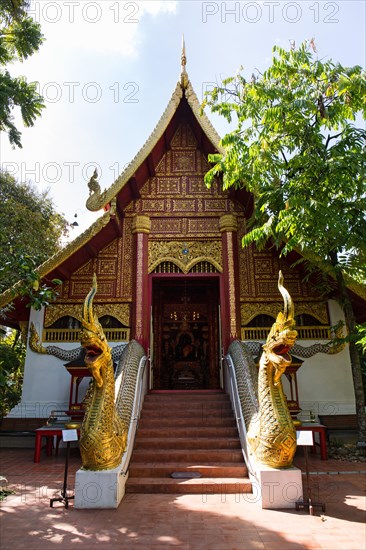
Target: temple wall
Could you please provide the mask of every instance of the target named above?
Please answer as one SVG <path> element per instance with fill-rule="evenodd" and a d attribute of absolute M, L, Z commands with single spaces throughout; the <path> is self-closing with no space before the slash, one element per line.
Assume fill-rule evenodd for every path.
<path fill-rule="evenodd" d="M 300 407 L 304 410 L 311 410 L 316 414 L 355 414 L 355 400 L 348 345 L 341 352 L 334 354 L 327 354 L 319 353 L 310 358 L 306 358 L 297 373 Z M 335 300 L 328 300 L 328 307 L 330 324 L 334 325 L 341 320 L 345 319 L 341 308 Z M 304 347 L 308 347 L 320 341 L 298 340 L 297 343 Z M 284 385 L 285 391 L 288 386 L 286 381 Z"/>
<path fill-rule="evenodd" d="M 348 348 L 347 347 L 339 353 L 332 355 L 318 354 L 309 359 L 305 359 L 303 364 L 297 373 L 300 407 L 305 410 L 311 410 L 318 414 L 351 414 L 355 413 L 355 402 L 351 369 Z M 310 341 L 302 341 L 298 342 L 305 347 L 314 343 Z"/>
<path fill-rule="evenodd" d="M 251 319 L 260 314 L 276 315 L 282 307 L 282 300 L 277 286 L 278 272 L 282 269 L 286 286 L 295 304 L 295 314 L 308 313 L 318 319 L 323 325 L 334 324 L 343 316 L 337 302 L 331 301 L 327 308 L 310 284 L 302 282 L 300 272 L 291 266 L 288 258 L 279 258 L 275 249 L 259 251 L 254 246 L 242 248 L 241 241 L 246 229 L 245 206 L 229 197 L 215 181 L 209 190 L 204 183 L 204 176 L 209 168 L 206 157 L 200 149 L 189 125 L 183 123 L 172 138 L 171 149 L 164 154 L 155 171 L 139 192 L 140 197 L 126 206 L 121 222 L 122 236 L 113 240 L 80 268 L 75 271 L 63 285 L 58 300 L 46 313 L 45 326 L 49 327 L 59 316 L 70 315 L 80 319 L 82 305 L 89 290 L 93 272 L 98 276 L 98 292 L 94 303 L 98 316 L 102 313 L 116 317 L 125 327 L 131 327 L 135 271 L 134 258 L 133 224 L 138 216 L 145 216 L 151 224 L 146 251 L 148 255 L 148 272 L 152 273 L 162 261 L 175 263 L 183 273 L 188 273 L 196 260 L 202 258 L 215 266 L 219 274 L 223 272 L 223 243 L 219 220 L 233 214 L 238 221 L 237 244 L 234 252 L 238 265 L 236 296 L 240 302 L 238 326 L 250 325 Z M 318 412 L 354 413 L 353 387 L 348 351 L 333 355 L 318 354 L 305 360 L 297 375 L 301 408 Z M 25 367 L 22 403 L 12 411 L 11 416 L 48 416 L 50 410 L 67 407 L 69 398 L 70 376 L 63 365 L 64 361 L 50 355 L 36 354 L 28 348 Z M 44 310 L 38 312 L 32 311 L 30 321 L 34 322 L 38 334 L 42 335 Z M 79 343 L 54 344 L 66 350 L 79 347 Z M 313 345 L 313 341 L 306 340 L 300 343 L 305 346 Z M 86 379 L 80 388 L 80 396 L 87 385 Z"/>

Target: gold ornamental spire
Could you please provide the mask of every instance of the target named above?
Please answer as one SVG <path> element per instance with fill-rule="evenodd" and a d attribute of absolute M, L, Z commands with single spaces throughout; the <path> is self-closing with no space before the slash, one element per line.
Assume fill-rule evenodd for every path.
<path fill-rule="evenodd" d="M 188 75 L 186 69 L 186 61 L 187 63 L 185 47 L 184 34 L 182 37 L 182 42 L 181 63 L 181 70 L 180 81 L 182 89 L 184 90 L 187 88 L 188 84 Z"/>

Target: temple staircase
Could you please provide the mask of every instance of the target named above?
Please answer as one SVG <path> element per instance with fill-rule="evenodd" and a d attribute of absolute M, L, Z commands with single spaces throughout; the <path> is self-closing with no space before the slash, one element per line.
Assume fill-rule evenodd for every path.
<path fill-rule="evenodd" d="M 152 392 L 145 397 L 129 470 L 129 477 L 126 487 L 126 493 L 232 494 L 241 494 L 251 492 L 251 484 L 248 478 L 229 396 L 221 391 L 203 390 Z"/>

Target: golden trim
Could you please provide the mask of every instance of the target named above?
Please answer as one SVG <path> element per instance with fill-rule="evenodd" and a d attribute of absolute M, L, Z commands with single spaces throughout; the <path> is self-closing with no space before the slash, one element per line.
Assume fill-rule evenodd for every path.
<path fill-rule="evenodd" d="M 219 220 L 219 228 L 221 232 L 237 232 L 238 228 L 238 224 L 237 217 L 233 214 L 226 214 L 222 216 L 221 216 Z"/>
<path fill-rule="evenodd" d="M 127 183 L 154 148 L 158 141 L 162 136 L 175 113 L 183 96 L 183 92 L 179 81 L 164 112 L 150 136 L 145 143 L 125 169 L 110 187 L 104 191 L 98 203 L 90 206 L 86 205 L 89 210 L 96 211 L 100 209 L 112 200 Z M 90 199 L 93 195 L 88 199 L 90 205 Z"/>
<path fill-rule="evenodd" d="M 298 340 L 326 340 L 328 341 L 332 339 L 332 336 L 330 326 L 303 326 L 298 328 L 297 326 Z M 241 327 L 241 341 L 251 341 L 266 340 L 271 329 L 271 327 Z"/>
<path fill-rule="evenodd" d="M 215 148 L 219 153 L 224 154 L 224 149 L 221 145 L 221 139 L 208 118 L 205 112 L 201 112 L 201 106 L 197 96 L 188 78 L 188 74 L 185 72 L 183 81 L 180 79 L 177 83 L 170 100 L 164 112 L 150 136 L 145 143 L 125 169 L 110 187 L 101 193 L 97 191 L 88 198 L 86 206 L 90 211 L 96 211 L 102 208 L 112 200 L 126 184 L 147 157 L 151 152 L 165 131 L 176 111 L 184 94 L 198 123 Z"/>
<path fill-rule="evenodd" d="M 276 318 L 277 312 L 282 305 L 278 302 L 246 302 L 241 304 L 241 326 L 247 325 L 258 315 L 264 314 Z M 296 315 L 307 314 L 312 316 L 325 325 L 329 325 L 329 320 L 327 306 L 324 302 L 298 302 L 297 304 Z"/>
<path fill-rule="evenodd" d="M 82 304 L 55 304 L 46 309 L 45 315 L 44 326 L 46 328 L 51 326 L 55 322 L 62 317 L 67 316 L 73 317 L 81 322 L 82 320 Z M 104 304 L 95 304 L 94 309 L 98 318 L 109 315 L 115 318 L 127 327 L 130 325 L 130 304 L 126 303 L 108 303 Z"/>
<path fill-rule="evenodd" d="M 185 92 L 185 96 L 192 111 L 197 121 L 206 135 L 209 139 L 214 147 L 219 153 L 224 154 L 225 150 L 221 144 L 221 139 L 205 112 L 201 112 L 201 105 L 193 88 L 189 80 Z"/>
<path fill-rule="evenodd" d="M 81 329 L 44 329 L 42 333 L 42 343 L 57 342 L 79 342 Z M 103 329 L 104 333 L 108 342 L 126 342 L 130 340 L 130 328 L 112 328 L 110 329 Z"/>
<path fill-rule="evenodd" d="M 152 273 L 158 265 L 163 262 L 171 262 L 176 265 L 186 274 L 198 263 L 207 261 L 212 264 L 220 273 L 223 271 L 222 262 L 222 243 L 219 241 L 207 240 L 205 241 L 192 241 L 188 242 L 176 241 L 149 241 L 149 250 L 148 273 Z"/>
<path fill-rule="evenodd" d="M 143 215 L 137 215 L 133 217 L 132 224 L 132 233 L 144 233 L 149 234 L 151 230 L 151 220 L 149 216 Z"/>

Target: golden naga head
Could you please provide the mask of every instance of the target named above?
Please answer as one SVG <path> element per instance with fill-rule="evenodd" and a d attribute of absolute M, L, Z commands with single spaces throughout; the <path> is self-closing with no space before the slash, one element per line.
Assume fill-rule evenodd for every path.
<path fill-rule="evenodd" d="M 289 352 L 295 343 L 297 335 L 295 328 L 294 311 L 294 306 L 290 295 L 283 285 L 284 278 L 281 270 L 279 273 L 278 288 L 284 299 L 284 311 L 279 313 L 275 322 L 272 327 L 267 339 L 266 344 L 262 346 L 268 358 L 276 366 L 275 382 L 277 382 L 284 371 L 292 362 L 292 358 Z"/>
<path fill-rule="evenodd" d="M 97 280 L 94 272 L 93 279 L 93 285 L 84 302 L 83 309 L 81 337 L 81 345 L 86 351 L 84 361 L 96 383 L 97 387 L 101 388 L 103 384 L 102 368 L 106 366 L 111 359 L 111 350 L 108 345 L 103 329 L 97 317 L 93 313 L 93 299 L 97 291 Z"/>

